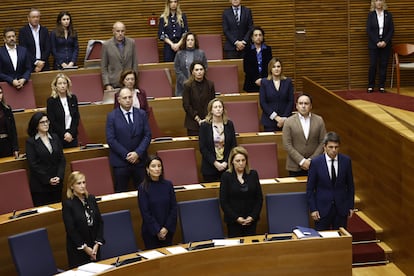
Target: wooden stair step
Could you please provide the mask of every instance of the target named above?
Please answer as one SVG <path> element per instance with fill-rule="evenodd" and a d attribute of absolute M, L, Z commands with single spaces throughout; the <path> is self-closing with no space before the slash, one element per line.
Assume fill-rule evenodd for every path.
<path fill-rule="evenodd" d="M 353 267 L 352 270 L 352 276 L 385 276 L 383 275 L 392 276 L 402 276 L 406 275 L 393 263 L 389 263 L 384 265 L 368 266 Z"/>
<path fill-rule="evenodd" d="M 370 226 L 374 229 L 377 234 L 382 234 L 383 232 L 383 228 L 376 223 L 367 216 L 364 212 L 360 211 L 357 212 L 357 213 L 359 217 L 363 220 Z"/>

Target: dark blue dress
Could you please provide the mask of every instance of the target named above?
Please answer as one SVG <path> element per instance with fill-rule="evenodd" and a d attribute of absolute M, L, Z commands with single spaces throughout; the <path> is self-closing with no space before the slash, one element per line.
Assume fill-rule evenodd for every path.
<path fill-rule="evenodd" d="M 182 27 L 177 20 L 177 16 L 170 14 L 169 17 L 168 24 L 166 25 L 163 17 L 160 18 L 159 22 L 159 26 L 158 35 L 159 39 L 163 41 L 168 38 L 174 43 L 179 42 L 183 35 L 189 31 L 186 15 L 182 13 L 183 25 Z M 170 45 L 164 42 L 164 62 L 173 62 L 176 54 L 176 52 L 172 50 Z"/>
<path fill-rule="evenodd" d="M 54 69 L 62 69 L 61 63 L 67 63 L 72 62 L 76 65 L 78 57 L 79 49 L 78 40 L 77 36 L 72 37 L 71 35 L 66 38 L 57 36 L 55 31 L 53 31 L 50 36 L 51 38 L 52 53 L 54 57 Z"/>

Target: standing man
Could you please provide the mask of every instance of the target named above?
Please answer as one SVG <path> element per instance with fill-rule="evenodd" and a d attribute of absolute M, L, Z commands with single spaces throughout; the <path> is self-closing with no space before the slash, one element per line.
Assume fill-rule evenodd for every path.
<path fill-rule="evenodd" d="M 335 229 L 339 229 L 339 227 L 347 228 L 347 219 L 352 217 L 354 208 L 354 185 L 351 160 L 348 156 L 338 153 L 340 144 L 340 137 L 334 132 L 328 132 L 324 139 L 324 149 L 325 153 L 313 159 L 309 171 L 307 186 L 307 197 L 312 219 L 315 221 L 315 229 L 319 231 Z"/>
<path fill-rule="evenodd" d="M 32 68 L 27 52 L 26 48 L 16 45 L 16 34 L 14 28 L 6 27 L 3 32 L 4 39 L 5 45 L 2 47 L 0 47 L 0 81 L 6 81 L 17 89 L 21 89 L 29 79 L 31 74 Z"/>
<path fill-rule="evenodd" d="M 319 116 L 310 112 L 312 108 L 312 98 L 308 94 L 303 94 L 297 98 L 296 105 L 297 113 L 289 117 L 284 124 L 282 135 L 284 148 L 287 152 L 286 168 L 289 172 L 289 176 L 304 176 L 308 175 L 308 171 L 311 163 L 311 159 L 319 155 L 323 152 L 323 140 L 326 133 L 325 125 L 323 119 Z"/>
<path fill-rule="evenodd" d="M 251 10 L 241 5 L 241 0 L 229 0 L 232 6 L 224 10 L 222 17 L 222 22 L 223 30 L 226 40 L 224 46 L 224 55 L 226 59 L 243 58 L 246 46 L 249 39 L 250 32 L 253 28 L 253 20 Z"/>
<path fill-rule="evenodd" d="M 113 24 L 113 38 L 110 39 L 104 42 L 102 49 L 101 67 L 102 75 L 102 79 L 105 90 L 112 90 L 121 87 L 119 80 L 121 72 L 127 69 L 131 69 L 137 72 L 138 66 L 137 57 L 135 47 L 135 42 L 132 38 L 125 37 L 126 28 L 124 24 L 118 21 Z"/>
<path fill-rule="evenodd" d="M 128 184 L 131 177 L 136 188 L 143 181 L 145 172 L 144 168 L 147 157 L 147 149 L 151 141 L 151 131 L 148 122 L 147 116 L 145 111 L 132 106 L 132 101 L 133 97 L 132 92 L 129 88 L 123 87 L 119 93 L 118 100 L 120 107 L 115 109 L 107 115 L 106 132 L 107 142 L 110 148 L 110 153 L 109 157 L 113 170 L 115 181 L 115 192 L 123 192 L 128 190 Z"/>
<path fill-rule="evenodd" d="M 49 71 L 49 61 L 48 61 L 51 49 L 50 46 L 50 41 L 49 32 L 47 28 L 40 25 L 40 10 L 32 8 L 27 16 L 28 22 L 26 25 L 19 30 L 19 45 L 25 47 L 27 51 L 29 59 L 33 68 L 33 72 Z"/>

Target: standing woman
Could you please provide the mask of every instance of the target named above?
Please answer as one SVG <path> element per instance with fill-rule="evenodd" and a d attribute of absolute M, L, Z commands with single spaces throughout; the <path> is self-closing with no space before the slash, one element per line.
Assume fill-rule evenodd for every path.
<path fill-rule="evenodd" d="M 182 100 L 183 100 L 183 107 L 186 113 L 184 125 L 187 129 L 188 136 L 198 136 L 199 132 L 199 127 L 207 114 L 207 106 L 210 100 L 215 99 L 215 90 L 213 82 L 205 78 L 206 71 L 204 65 L 201 61 L 194 61 L 190 66 L 190 70 L 191 74 L 190 78 L 184 83 L 184 88 Z"/>
<path fill-rule="evenodd" d="M 261 121 L 265 131 L 278 131 L 282 130 L 284 122 L 292 113 L 294 104 L 294 90 L 292 80 L 284 76 L 283 72 L 282 61 L 278 58 L 272 58 L 269 63 L 268 68 L 268 75 L 267 79 L 262 79 L 259 96 L 262 113 Z"/>
<path fill-rule="evenodd" d="M 66 232 L 66 250 L 68 259 L 69 267 L 73 268 L 92 261 L 100 261 L 100 256 L 99 247 L 104 243 L 103 234 L 103 221 L 94 195 L 89 194 L 86 188 L 86 179 L 84 174 L 78 171 L 73 171 L 68 179 L 66 196 L 68 197 L 63 203 L 62 214 Z"/>
<path fill-rule="evenodd" d="M 138 188 L 138 203 L 142 218 L 142 235 L 146 249 L 151 249 L 168 246 L 172 245 L 172 240 L 176 229 L 177 217 L 177 204 L 172 182 L 168 180 L 164 179 L 163 170 L 163 165 L 162 160 L 157 156 L 153 155 L 148 157 L 148 160 L 146 164 L 146 175 L 144 180 Z"/>
<path fill-rule="evenodd" d="M 55 30 L 51 32 L 51 41 L 52 53 L 54 57 L 54 70 L 69 68 L 76 65 L 78 57 L 79 49 L 77 33 L 74 29 L 72 19 L 70 13 L 66 11 L 63 11 L 58 14 L 56 24 Z"/>
<path fill-rule="evenodd" d="M 263 197 L 258 175 L 257 171 L 249 169 L 248 154 L 245 148 L 238 146 L 231 150 L 228 163 L 229 169 L 221 176 L 220 193 L 220 201 L 221 207 L 224 213 L 224 219 L 227 224 L 228 232 L 228 237 L 236 237 L 256 235 L 256 228 L 262 206 Z"/>
<path fill-rule="evenodd" d="M 78 135 L 78 128 L 80 116 L 78 108 L 78 101 L 76 95 L 72 94 L 71 91 L 72 83 L 68 76 L 60 72 L 54 79 L 51 84 L 52 93 L 51 94 L 47 101 L 47 112 L 50 123 L 50 131 L 58 136 L 61 140 L 63 148 L 75 147 L 78 146 L 77 133 Z"/>
<path fill-rule="evenodd" d="M 6 103 L 3 90 L 0 85 L 0 157 L 6 157 L 13 156 L 18 159 L 19 153 L 18 142 L 15 121 L 12 110 L 12 108 L 8 105 Z"/>
<path fill-rule="evenodd" d="M 180 51 L 176 55 L 174 61 L 174 66 L 176 74 L 176 83 L 175 96 L 182 96 L 184 88 L 184 82 L 189 78 L 190 74 L 190 66 L 193 61 L 201 61 L 206 69 L 207 71 L 208 62 L 207 64 L 207 59 L 203 50 L 199 49 L 199 45 L 198 40 L 196 35 L 188 31 L 183 37 L 184 43 L 180 47 Z"/>
<path fill-rule="evenodd" d="M 199 142 L 199 146 L 202 157 L 201 171 L 205 182 L 210 182 L 219 181 L 222 174 L 227 168 L 228 164 L 227 163 L 231 149 L 237 145 L 234 126 L 232 122 L 228 119 L 226 110 L 223 101 L 217 98 L 215 98 L 209 102 L 207 109 L 208 113 L 204 122 L 200 125 Z"/>
<path fill-rule="evenodd" d="M 122 72 L 120 76 L 119 82 L 121 87 L 126 87 L 130 89 L 133 93 L 133 107 L 144 110 L 149 116 L 149 108 L 146 91 L 138 87 L 138 75 L 136 71 L 131 69 L 127 69 Z M 119 107 L 118 97 L 120 92 L 116 92 L 114 96 L 115 101 L 114 102 L 114 109 Z"/>
<path fill-rule="evenodd" d="M 272 59 L 272 52 L 271 47 L 265 44 L 264 31 L 261 27 L 255 26 L 251 33 L 251 43 L 246 50 L 243 60 L 243 66 L 245 75 L 244 88 L 245 92 L 258 92 L 260 89 L 260 85 L 262 78 L 266 78 L 268 75 L 268 70 L 267 70 L 269 61 Z"/>
<path fill-rule="evenodd" d="M 385 0 L 371 0 L 371 7 L 368 16 L 366 29 L 368 36 L 368 44 L 370 64 L 369 68 L 368 93 L 372 93 L 374 91 L 377 66 L 379 66 L 379 93 L 385 93 L 385 85 L 388 62 L 391 50 L 392 39 L 394 32 L 394 25 L 392 15 L 387 9 L 387 5 Z"/>
<path fill-rule="evenodd" d="M 180 47 L 183 42 L 183 35 L 189 31 L 188 26 L 186 15 L 182 12 L 180 7 L 179 0 L 166 0 L 164 12 L 161 14 L 159 22 L 158 36 L 160 40 L 164 41 L 164 62 L 170 62 L 174 61 L 175 56 Z"/>
<path fill-rule="evenodd" d="M 66 161 L 63 153 L 63 149 L 60 140 L 57 135 L 53 133 L 49 133 L 49 120 L 46 113 L 41 112 L 36 112 L 30 119 L 28 127 L 28 133 L 29 137 L 26 142 L 26 151 L 27 159 L 30 171 L 30 185 L 31 193 L 34 205 L 38 206 L 61 202 L 62 196 L 62 187 L 64 176 Z"/>

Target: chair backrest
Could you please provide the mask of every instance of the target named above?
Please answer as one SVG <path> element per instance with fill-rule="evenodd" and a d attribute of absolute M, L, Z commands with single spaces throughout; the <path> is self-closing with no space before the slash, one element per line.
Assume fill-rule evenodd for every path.
<path fill-rule="evenodd" d="M 156 37 L 140 37 L 134 39 L 135 41 L 135 48 L 137 55 L 139 64 L 152 63 L 158 63 L 159 61 L 159 57 L 157 39 Z"/>
<path fill-rule="evenodd" d="M 296 226 L 300 226 L 309 227 L 309 217 L 307 200 L 306 196 L 306 192 L 293 192 L 291 193 L 269 194 L 266 195 L 266 202 L 268 226 L 269 227 L 268 231 L 273 234 L 278 233 L 291 233 Z"/>
<path fill-rule="evenodd" d="M 183 239 L 184 243 L 208 240 L 211 239 L 220 239 L 224 238 L 223 224 L 220 212 L 219 202 L 218 198 L 209 198 L 205 199 L 178 202 L 178 207 Z"/>
<path fill-rule="evenodd" d="M 2 191 L 0 194 L 0 214 L 3 214 L 11 212 L 15 210 L 21 210 L 31 208 L 33 207 L 33 203 L 30 191 L 29 183 L 27 178 L 27 174 L 25 168 L 16 170 L 0 173 L 0 180 Z"/>
<path fill-rule="evenodd" d="M 398 55 L 405 56 L 410 55 L 414 53 L 414 44 L 409 44 L 405 43 L 403 44 L 399 44 L 393 45 L 393 51 Z"/>
<path fill-rule="evenodd" d="M 236 65 L 218 65 L 214 66 L 209 66 L 207 72 L 207 78 L 214 82 L 215 91 L 224 94 L 235 93 L 239 93 L 239 87 L 238 66 Z"/>
<path fill-rule="evenodd" d="M 89 141 L 89 139 L 82 121 L 82 118 L 79 119 L 78 132 L 78 143 L 81 145 L 85 145 L 89 143 L 91 143 L 91 141 Z"/>
<path fill-rule="evenodd" d="M 79 102 L 95 102 L 102 101 L 104 88 L 103 87 L 101 73 L 92 73 L 90 74 L 71 74 L 70 78 L 72 82 L 72 91 L 77 97 Z"/>
<path fill-rule="evenodd" d="M 257 101 L 237 101 L 235 102 L 226 102 L 225 107 L 227 111 L 228 116 L 234 124 L 236 133 L 253 132 L 259 132 L 259 123 L 258 106 Z"/>
<path fill-rule="evenodd" d="M 102 218 L 104 223 L 103 233 L 104 233 L 105 244 L 100 248 L 101 252 L 101 258 L 106 259 L 136 252 L 139 250 L 137 244 L 133 228 L 130 212 L 129 210 L 122 210 L 114 212 L 106 213 L 102 214 Z"/>
<path fill-rule="evenodd" d="M 41 228 L 7 237 L 8 238 L 9 245 L 18 275 L 23 276 L 35 276 L 54 275 L 58 273 L 58 270 L 56 264 L 49 241 L 46 228 Z"/>
<path fill-rule="evenodd" d="M 36 105 L 32 80 L 28 80 L 28 82 L 19 90 L 14 87 L 6 82 L 0 82 L 0 84 L 3 89 L 4 96 L 8 105 L 9 105 L 14 109 L 32 109 L 36 108 Z M 46 102 L 43 104 L 46 105 Z"/>
<path fill-rule="evenodd" d="M 223 55 L 222 38 L 220 34 L 198 34 L 197 37 L 199 44 L 199 48 L 203 50 L 205 52 L 207 60 L 221 60 L 223 59 Z"/>
<path fill-rule="evenodd" d="M 163 160 L 164 173 L 164 177 L 169 180 L 175 185 L 179 185 L 194 184 L 199 183 L 197 166 L 195 152 L 195 148 L 182 148 L 180 149 L 161 150 L 157 151 L 157 155 Z"/>
<path fill-rule="evenodd" d="M 261 179 L 266 179 L 275 178 L 279 177 L 278 167 L 278 163 L 277 144 L 273 142 L 269 143 L 263 143 L 241 144 L 248 151 L 249 157 L 249 163 L 250 167 L 258 171 L 258 174 Z"/>
<path fill-rule="evenodd" d="M 108 157 L 104 157 L 99 157 L 81 160 L 77 160 L 71 161 L 71 167 L 72 171 L 79 171 L 86 175 L 87 187 L 89 193 L 99 196 L 99 195 L 114 194 L 114 188 L 113 179 L 111 174 L 111 170 Z"/>
<path fill-rule="evenodd" d="M 159 127 L 155 117 L 154 114 L 152 107 L 149 107 L 149 111 L 148 120 L 150 126 L 152 137 L 153 138 L 163 137 L 164 135 L 160 128 Z"/>
<path fill-rule="evenodd" d="M 157 69 L 141 70 L 139 73 L 139 87 L 145 90 L 148 96 L 157 98 L 158 97 L 169 97 L 173 96 L 172 82 L 171 77 L 170 70 L 167 68 L 160 68 L 162 69 Z"/>
<path fill-rule="evenodd" d="M 96 60 L 101 59 L 102 47 L 103 41 L 101 40 L 89 40 L 87 46 L 85 57 L 85 61 L 88 60 Z"/>

